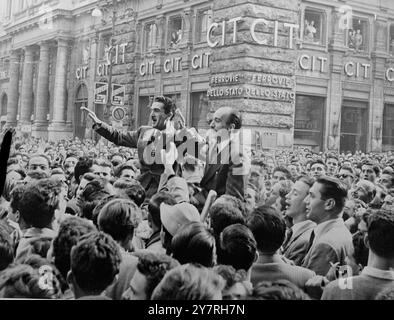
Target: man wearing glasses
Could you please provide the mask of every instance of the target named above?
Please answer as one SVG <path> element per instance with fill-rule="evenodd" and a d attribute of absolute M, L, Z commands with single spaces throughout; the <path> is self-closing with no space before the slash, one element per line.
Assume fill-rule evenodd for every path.
<path fill-rule="evenodd" d="M 337 176 L 346 186 L 349 191 L 352 187 L 355 180 L 355 174 L 353 169 L 349 166 L 344 166 L 342 167 L 341 167 Z"/>

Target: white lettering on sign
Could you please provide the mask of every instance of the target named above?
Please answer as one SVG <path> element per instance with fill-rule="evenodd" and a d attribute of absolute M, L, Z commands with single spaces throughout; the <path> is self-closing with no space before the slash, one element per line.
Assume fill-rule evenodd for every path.
<path fill-rule="evenodd" d="M 149 61 L 141 63 L 139 70 L 139 72 L 141 76 L 149 75 L 153 75 L 155 72 L 155 61 L 153 60 L 151 61 Z"/>
<path fill-rule="evenodd" d="M 77 80 L 86 79 L 87 77 L 87 73 L 88 67 L 86 66 L 82 67 L 76 69 L 76 74 L 75 72 L 76 78 Z"/>
<path fill-rule="evenodd" d="M 393 82 L 394 80 L 394 68 L 388 68 L 386 71 L 386 78 L 389 82 Z"/>
<path fill-rule="evenodd" d="M 211 53 L 209 52 L 204 52 L 206 53 L 201 53 L 203 54 L 193 56 L 192 61 L 192 68 L 196 70 L 196 69 L 200 69 L 209 68 L 210 64 L 210 59 Z"/>
<path fill-rule="evenodd" d="M 98 64 L 97 69 L 97 75 L 101 77 L 110 75 L 109 74 L 109 67 L 112 65 L 124 64 L 125 62 L 125 57 L 126 49 L 128 45 L 128 43 L 124 43 L 113 46 L 107 46 L 105 50 L 104 63 L 102 63 Z"/>
<path fill-rule="evenodd" d="M 306 54 L 303 54 L 299 59 L 299 63 L 300 69 L 305 70 L 316 71 L 316 70 L 322 73 L 326 72 L 326 64 L 328 60 L 327 58 L 323 57 L 310 56 Z"/>
<path fill-rule="evenodd" d="M 165 73 L 176 72 L 181 71 L 181 62 L 182 58 L 180 57 L 176 57 L 178 58 L 172 58 L 165 60 L 163 67 Z"/>
<path fill-rule="evenodd" d="M 349 77 L 357 77 L 355 78 L 363 77 L 364 79 L 369 78 L 369 69 L 371 66 L 370 64 L 360 63 L 358 62 L 356 63 L 352 61 L 348 61 L 344 66 L 344 70 L 345 74 Z"/>
<path fill-rule="evenodd" d="M 213 48 L 219 45 L 219 41 L 212 41 L 212 35 L 213 31 L 221 26 L 221 44 L 223 47 L 226 43 L 225 38 L 226 34 L 227 24 L 224 19 L 220 24 L 215 22 L 209 25 L 206 36 L 207 36 L 207 43 L 209 47 Z M 271 22 L 267 21 L 268 20 L 262 18 L 258 18 L 253 21 L 250 27 L 250 33 L 252 38 L 257 44 L 264 45 L 268 45 L 268 39 L 266 34 L 264 40 L 257 36 L 256 29 L 257 25 L 264 25 L 270 27 Z M 288 48 L 293 50 L 294 34 L 294 30 L 299 29 L 299 25 L 295 24 L 287 23 L 283 23 L 283 29 L 289 29 L 289 41 Z M 237 40 L 238 23 L 244 19 L 241 17 L 237 17 L 230 19 L 228 23 L 232 24 L 233 30 L 232 43 L 235 44 Z M 278 47 L 279 21 L 273 21 L 273 28 L 274 32 L 273 37 L 273 46 Z"/>

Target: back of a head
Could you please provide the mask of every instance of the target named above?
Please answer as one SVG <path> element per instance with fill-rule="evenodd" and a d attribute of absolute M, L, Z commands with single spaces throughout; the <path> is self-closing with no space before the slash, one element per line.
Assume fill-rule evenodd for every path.
<path fill-rule="evenodd" d="M 54 218 L 55 210 L 58 208 L 59 202 L 58 196 L 61 191 L 63 186 L 61 182 L 53 179 L 46 179 L 30 184 L 25 187 L 24 192 L 19 204 L 19 208 L 21 216 L 28 226 L 38 228 L 44 228 L 50 226 Z"/>
<path fill-rule="evenodd" d="M 283 218 L 278 214 L 276 210 L 271 207 L 267 206 L 261 206 L 253 211 L 247 222 L 247 225 L 252 232 L 257 243 L 257 247 L 259 251 L 269 254 L 274 254 L 281 246 L 285 238 L 286 224 Z"/>
<path fill-rule="evenodd" d="M 210 269 L 202 266 L 190 264 L 186 264 L 173 269 L 166 274 L 161 282 L 157 286 L 152 295 L 152 300 L 222 300 L 222 291 L 225 285 L 223 278 Z"/>
<path fill-rule="evenodd" d="M 120 242 L 133 237 L 134 231 L 138 226 L 142 219 L 141 212 L 137 205 L 133 201 L 124 199 L 114 199 L 107 203 L 101 210 L 98 217 L 98 225 L 100 230 L 112 236 L 113 239 Z"/>
<path fill-rule="evenodd" d="M 257 243 L 250 229 L 244 225 L 238 224 L 227 226 L 220 235 L 220 243 L 217 249 L 217 258 L 219 264 L 229 265 L 233 266 L 237 270 L 243 270 L 247 271 L 250 269 L 256 258 L 257 250 Z"/>
<path fill-rule="evenodd" d="M 178 261 L 169 256 L 165 254 L 159 254 L 146 250 L 141 250 L 132 254 L 138 258 L 137 268 L 140 273 L 145 276 L 146 280 L 146 285 L 145 292 L 148 299 L 150 299 L 153 291 L 163 278 L 168 271 L 180 265 Z"/>
<path fill-rule="evenodd" d="M 252 298 L 258 300 L 310 300 L 309 296 L 302 290 L 294 284 L 287 280 L 278 280 L 274 282 L 270 282 L 266 281 L 258 283 L 254 288 Z"/>
<path fill-rule="evenodd" d="M 212 267 L 215 263 L 215 239 L 212 233 L 200 222 L 191 222 L 180 229 L 173 238 L 171 244 L 171 249 L 174 258 L 178 260 L 181 264 L 192 263 L 198 263 L 207 267 Z"/>
<path fill-rule="evenodd" d="M 7 231 L 5 227 L 0 223 L 0 271 L 4 270 L 5 269 L 13 262 L 14 258 L 14 251 L 12 241 L 12 239 L 10 235 Z"/>
<path fill-rule="evenodd" d="M 140 183 L 136 180 L 131 180 L 133 181 L 122 179 L 118 179 L 114 184 L 114 188 L 118 189 L 120 191 L 119 194 L 129 199 L 134 201 L 138 206 L 142 205 L 145 199 L 146 195 L 145 190 Z"/>
<path fill-rule="evenodd" d="M 121 260 L 121 255 L 118 246 L 111 236 L 101 232 L 92 232 L 82 237 L 77 245 L 74 246 L 71 251 L 71 269 L 74 281 L 84 292 L 93 295 L 97 295 L 102 293 L 114 280 L 119 271 L 119 267 Z"/>
<path fill-rule="evenodd" d="M 61 223 L 59 229 L 58 233 L 56 237 L 53 241 L 53 253 L 54 263 L 63 277 L 66 279 L 67 273 L 70 269 L 70 255 L 72 247 L 77 244 L 80 238 L 84 235 L 98 230 L 87 220 L 77 217 L 69 217 Z"/>
<path fill-rule="evenodd" d="M 19 264 L 8 268 L 0 273 L 0 298 L 13 299 L 59 299 L 61 294 L 60 286 L 54 277 L 52 277 L 47 273 L 50 271 L 49 267 L 36 269 L 29 265 L 23 264 Z"/>
<path fill-rule="evenodd" d="M 214 232 L 215 236 L 219 236 L 222 231 L 228 226 L 234 224 L 240 223 L 241 224 L 245 224 L 245 220 L 244 216 L 240 210 L 235 207 L 229 203 L 219 202 L 213 204 L 209 210 L 209 214 L 211 222 L 211 226 Z"/>
<path fill-rule="evenodd" d="M 81 157 L 78 161 L 74 169 L 74 176 L 77 183 L 78 185 L 80 182 L 80 177 L 84 175 L 86 173 L 90 172 L 91 168 L 93 165 L 93 159 L 92 159 L 88 157 Z"/>
<path fill-rule="evenodd" d="M 368 220 L 368 241 L 370 250 L 378 256 L 382 258 L 389 259 L 394 259 L 394 215 L 391 210 L 379 209 L 381 210 L 375 210 L 370 216 Z"/>
<path fill-rule="evenodd" d="M 90 220 L 92 219 L 94 209 L 101 200 L 102 199 L 111 194 L 107 187 L 108 182 L 104 179 L 100 178 L 96 178 L 89 182 L 85 187 L 81 195 L 82 203 L 82 216 Z"/>

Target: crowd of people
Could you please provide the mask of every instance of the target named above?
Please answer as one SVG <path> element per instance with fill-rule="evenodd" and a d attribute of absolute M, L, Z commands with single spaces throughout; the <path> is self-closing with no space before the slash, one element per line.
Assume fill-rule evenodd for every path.
<path fill-rule="evenodd" d="M 109 127 L 91 113 L 95 130 L 111 142 L 72 139 L 53 142 L 27 137 L 14 137 L 7 165 L 6 179 L 0 203 L 0 298 L 63 299 L 165 300 L 289 300 L 329 299 L 354 300 L 394 299 L 394 155 L 390 152 L 375 154 L 313 152 L 305 148 L 268 153 L 252 151 L 249 169 L 237 177 L 220 164 L 213 167 L 187 154 L 183 163 L 170 163 L 153 168 L 141 159 L 141 141 L 147 130 L 121 133 Z M 240 126 L 239 118 L 230 110 L 220 110 L 213 116 L 211 128 L 216 132 L 223 124 L 229 131 Z M 152 108 L 153 128 L 160 130 L 167 126 L 160 117 L 166 116 L 168 99 L 157 98 Z M 212 189 L 217 196 L 211 204 L 209 193 Z M 210 180 L 212 176 L 225 176 L 224 180 Z"/>

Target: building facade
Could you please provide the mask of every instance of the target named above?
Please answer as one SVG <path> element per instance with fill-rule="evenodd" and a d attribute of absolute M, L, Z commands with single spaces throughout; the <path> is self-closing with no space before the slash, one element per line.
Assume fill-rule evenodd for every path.
<path fill-rule="evenodd" d="M 289 12 L 285 18 L 280 8 L 252 9 L 253 20 L 244 22 L 249 15 L 247 4 L 240 4 L 240 9 L 223 23 L 223 12 L 232 14 L 231 5 L 225 12 L 226 1 L 202 0 L 51 0 L 5 0 L 0 3 L 0 81 L 1 125 L 17 126 L 23 133 L 53 139 L 66 138 L 74 136 L 92 138 L 91 124 L 80 108 L 84 106 L 96 111 L 100 117 L 121 128 L 132 129 L 149 122 L 149 107 L 155 95 L 166 95 L 175 99 L 190 126 L 203 130 L 207 128 L 209 118 L 222 95 L 229 99 L 234 98 L 241 111 L 248 107 L 245 113 L 246 125 L 253 129 L 253 143 L 256 149 L 265 149 L 297 146 L 307 147 L 315 151 L 334 150 L 344 152 L 357 150 L 378 152 L 394 149 L 394 2 L 389 0 L 365 0 L 343 1 L 329 0 L 293 1 L 292 7 L 285 7 Z M 270 74 L 268 65 L 261 76 L 253 75 L 254 79 L 279 89 L 273 93 L 264 89 L 259 100 L 253 104 L 252 90 L 244 85 L 236 85 L 242 72 L 228 72 L 221 76 L 216 73 L 219 63 L 226 69 L 226 58 L 231 65 L 232 50 L 241 41 L 238 53 L 245 52 L 249 55 L 264 56 L 264 48 L 277 49 L 279 61 L 286 46 L 286 54 L 293 55 L 294 72 L 290 75 Z M 297 22 L 297 27 L 285 28 L 287 18 Z M 293 92 L 286 89 L 286 82 L 295 81 Z M 126 114 L 112 113 L 118 106 L 122 107 Z M 256 69 L 265 62 L 265 57 L 257 62 Z M 99 8 L 103 16 L 91 14 Z M 259 49 L 248 45 L 253 41 L 259 45 Z M 276 111 L 267 115 L 267 109 Z M 247 69 L 237 65 L 238 70 Z M 292 140 L 286 139 L 290 132 Z"/>

